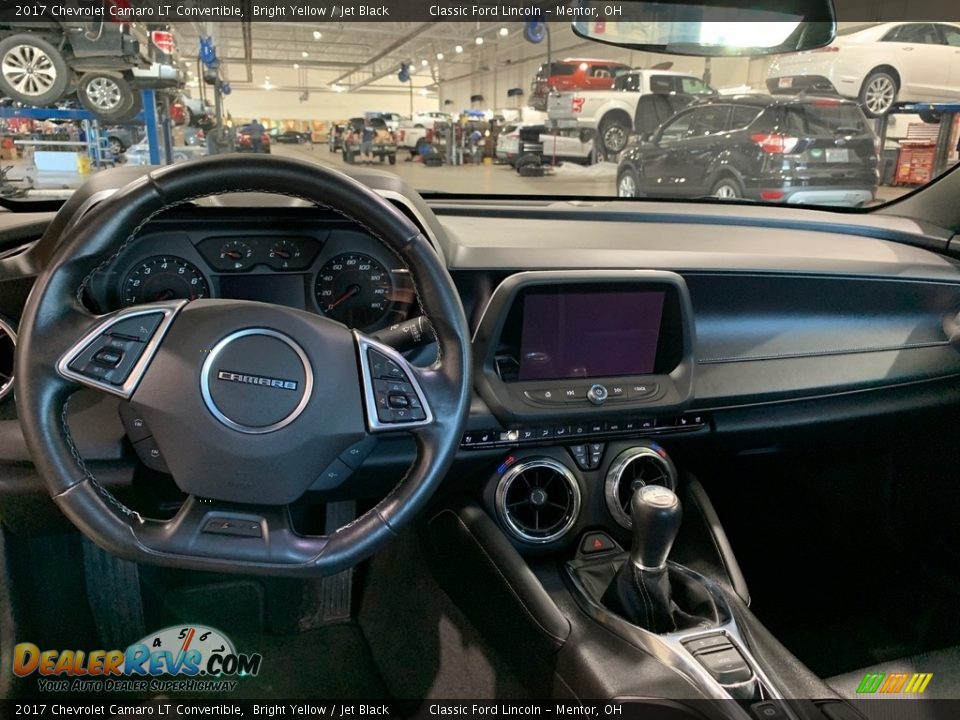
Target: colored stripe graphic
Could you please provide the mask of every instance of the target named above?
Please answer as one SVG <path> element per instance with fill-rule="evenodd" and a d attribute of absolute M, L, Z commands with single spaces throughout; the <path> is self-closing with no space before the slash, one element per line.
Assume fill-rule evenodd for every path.
<path fill-rule="evenodd" d="M 858 693 L 868 694 L 877 692 L 886 675 L 882 673 L 867 673 L 864 677 L 856 691 Z"/>
<path fill-rule="evenodd" d="M 933 673 L 908 673 L 902 672 L 889 674 L 879 673 L 869 673 L 864 676 L 856 690 L 857 694 L 871 694 L 875 693 L 894 694 L 900 693 L 915 694 L 923 694 L 933 677 Z"/>

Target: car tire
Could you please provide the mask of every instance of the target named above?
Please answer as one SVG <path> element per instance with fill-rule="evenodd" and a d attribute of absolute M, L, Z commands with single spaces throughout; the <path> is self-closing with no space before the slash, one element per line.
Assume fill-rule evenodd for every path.
<path fill-rule="evenodd" d="M 395 165 L 397 160 L 397 159 L 395 154 L 388 156 L 389 164 L 391 165 Z"/>
<path fill-rule="evenodd" d="M 43 38 L 32 33 L 19 33 L 6 38 L 0 42 L 0 66 L 6 69 L 0 73 L 0 94 L 27 105 L 42 106 L 56 103 L 66 94 L 73 76 L 60 51 L 52 44 Z M 27 77 L 26 67 L 34 66 L 33 77 Z M 17 70 L 21 67 L 25 68 L 22 73 Z"/>
<path fill-rule="evenodd" d="M 135 107 L 139 110 L 138 95 L 120 73 L 105 71 L 93 71 L 84 74 L 81 78 L 76 93 L 78 99 L 83 107 L 95 115 L 101 120 L 109 122 L 121 122 L 136 114 Z"/>
<path fill-rule="evenodd" d="M 941 121 L 941 114 L 936 111 L 929 111 L 922 111 L 918 114 L 923 123 L 933 124 L 939 124 Z"/>
<path fill-rule="evenodd" d="M 626 168 L 618 175 L 617 182 L 617 197 L 635 198 L 639 196 L 639 184 L 636 172 L 630 168 Z"/>
<path fill-rule="evenodd" d="M 718 180 L 713 186 L 710 195 L 722 200 L 732 200 L 744 198 L 744 193 L 738 181 L 732 177 L 725 177 Z"/>
<path fill-rule="evenodd" d="M 890 72 L 883 70 L 877 70 L 870 73 L 865 79 L 858 97 L 858 101 L 862 108 L 865 115 L 869 118 L 877 118 L 887 114 L 895 102 L 899 91 L 899 84 L 897 80 Z"/>
<path fill-rule="evenodd" d="M 612 118 L 603 121 L 600 126 L 599 138 L 606 157 L 614 157 L 622 151 L 627 145 L 631 129 L 622 119 L 616 118 Z"/>
<path fill-rule="evenodd" d="M 347 151 L 343 151 L 343 159 L 345 163 L 350 164 L 354 164 L 354 153 Z"/>

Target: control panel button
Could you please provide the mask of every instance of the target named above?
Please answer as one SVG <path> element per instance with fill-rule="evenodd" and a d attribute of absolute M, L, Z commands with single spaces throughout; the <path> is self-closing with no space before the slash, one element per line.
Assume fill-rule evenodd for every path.
<path fill-rule="evenodd" d="M 752 671 L 735 647 L 730 647 L 726 649 L 695 655 L 696 658 L 721 685 L 729 685 L 749 681 L 753 675 Z"/>
<path fill-rule="evenodd" d="M 109 367 L 117 367 L 123 359 L 124 355 L 123 351 L 115 348 L 105 348 L 98 351 L 93 357 L 93 361 L 101 365 Z"/>
<path fill-rule="evenodd" d="M 789 717 L 783 708 L 770 700 L 751 704 L 750 708 L 751 716 L 757 720 L 788 720 Z M 829 720 L 834 720 L 835 716 L 824 710 L 824 706 L 821 706 L 824 716 Z M 850 715 L 844 717 L 858 718 L 859 714 L 852 710 Z M 836 716 L 837 720 L 840 720 L 840 716 Z"/>
<path fill-rule="evenodd" d="M 557 389 L 564 402 L 578 402 L 586 399 L 588 388 L 587 386 L 565 386 Z"/>
<path fill-rule="evenodd" d="M 628 386 L 628 399 L 636 401 L 651 398 L 656 395 L 659 389 L 659 384 L 635 383 Z"/>
<path fill-rule="evenodd" d="M 570 435 L 570 426 L 556 426 L 554 429 L 554 437 L 559 439 L 561 438 L 565 438 Z"/>
<path fill-rule="evenodd" d="M 352 469 L 359 467 L 376 445 L 377 441 L 376 437 L 368 436 L 362 440 L 348 448 L 339 456 L 339 460 Z"/>
<path fill-rule="evenodd" d="M 380 423 L 400 425 L 425 420 L 426 414 L 423 404 L 408 376 L 398 363 L 373 349 L 367 348 L 368 363 L 373 382 L 374 404 L 376 408 L 377 419 Z"/>
<path fill-rule="evenodd" d="M 607 389 L 604 385 L 598 384 L 594 384 L 589 389 L 586 395 L 588 400 L 595 405 L 602 405 L 607 399 L 609 394 Z"/>
<path fill-rule="evenodd" d="M 580 553 L 584 555 L 592 555 L 619 550 L 619 546 L 604 532 L 591 532 L 584 535 L 579 548 Z"/>
<path fill-rule="evenodd" d="M 624 384 L 616 384 L 608 386 L 608 401 L 620 401 L 628 399 L 628 386 Z"/>
<path fill-rule="evenodd" d="M 715 634 L 697 638 L 683 643 L 684 647 L 693 654 L 717 648 L 732 647 L 731 642 L 727 636 L 721 633 Z"/>
<path fill-rule="evenodd" d="M 528 390 L 524 391 L 524 395 L 530 400 L 540 403 L 560 403 L 565 402 L 560 390 L 556 388 L 546 388 L 548 389 Z"/>
<path fill-rule="evenodd" d="M 324 469 L 312 484 L 310 489 L 315 490 L 324 490 L 340 486 L 352 473 L 352 468 L 339 459 L 335 459 L 328 467 Z"/>

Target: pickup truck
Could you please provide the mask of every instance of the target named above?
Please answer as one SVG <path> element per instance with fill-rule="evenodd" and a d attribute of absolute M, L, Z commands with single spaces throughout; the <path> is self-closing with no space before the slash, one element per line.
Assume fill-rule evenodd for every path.
<path fill-rule="evenodd" d="M 346 133 L 343 140 L 342 155 L 345 163 L 351 164 L 362 158 L 362 137 L 364 125 L 369 123 L 374 129 L 374 138 L 371 144 L 370 155 L 377 158 L 382 162 L 387 159 L 391 165 L 396 164 L 397 152 L 397 144 L 393 133 L 388 128 L 385 121 L 380 118 L 373 118 L 365 120 L 364 118 L 352 118 L 348 121 Z"/>
<path fill-rule="evenodd" d="M 598 136 L 598 147 L 608 159 L 614 160 L 626 145 L 629 137 L 636 129 L 641 97 L 648 95 L 667 95 L 684 98 L 687 103 L 699 96 L 711 96 L 717 93 L 696 76 L 681 72 L 661 70 L 633 70 L 616 78 L 612 90 L 574 90 L 566 92 L 553 93 L 549 96 L 547 109 L 550 125 L 562 129 L 575 129 L 588 131 Z"/>
<path fill-rule="evenodd" d="M 496 161 L 508 164 L 516 168 L 521 164 L 520 141 L 521 130 L 525 128 L 540 128 L 539 141 L 542 145 L 542 152 L 538 160 L 544 164 L 551 165 L 567 162 L 584 165 L 590 164 L 592 160 L 593 143 L 589 140 L 585 142 L 576 136 L 564 136 L 551 133 L 547 127 L 543 126 L 516 123 L 506 126 L 497 138 L 496 153 Z"/>

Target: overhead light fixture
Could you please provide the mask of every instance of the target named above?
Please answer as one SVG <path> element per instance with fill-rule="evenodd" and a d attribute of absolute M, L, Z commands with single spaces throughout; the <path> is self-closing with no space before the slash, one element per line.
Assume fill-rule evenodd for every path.
<path fill-rule="evenodd" d="M 319 40 L 322 38 L 322 34 L 319 30 L 315 30 L 314 32 L 313 30 L 313 37 L 315 40 Z"/>
<path fill-rule="evenodd" d="M 293 66 L 294 69 L 299 69 L 300 67 L 301 66 L 297 63 L 294 63 Z"/>
<path fill-rule="evenodd" d="M 462 53 L 463 52 L 463 48 L 461 45 L 457 45 L 455 48 L 455 52 L 458 54 Z"/>
<path fill-rule="evenodd" d="M 509 31 L 507 27 L 501 27 L 499 30 L 499 35 L 502 37 L 507 37 L 509 33 Z"/>
<path fill-rule="evenodd" d="M 475 39 L 475 44 L 477 45 L 481 45 L 485 42 L 482 36 L 477 36 Z"/>
<path fill-rule="evenodd" d="M 422 88 L 419 93 L 423 96 L 427 96 L 428 95 L 428 91 L 426 88 Z"/>
<path fill-rule="evenodd" d="M 343 92 L 345 88 L 341 85 L 337 83 L 335 83 L 331 85 L 331 89 L 332 89 L 336 92 Z"/>
<path fill-rule="evenodd" d="M 441 52 L 440 52 L 436 54 L 436 59 L 442 61 L 444 58 L 444 54 Z"/>
<path fill-rule="evenodd" d="M 309 57 L 309 53 L 306 51 L 302 51 L 301 55 L 303 58 L 307 58 Z"/>
<path fill-rule="evenodd" d="M 429 65 L 429 63 L 427 59 L 421 59 L 421 63 L 420 61 L 421 66 L 425 67 Z"/>

